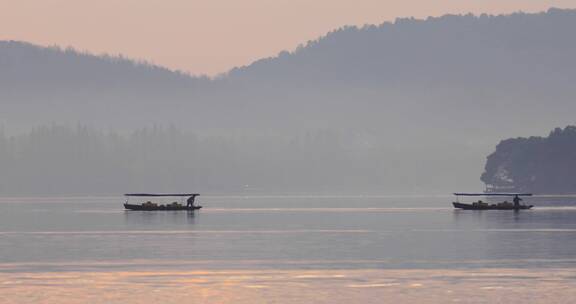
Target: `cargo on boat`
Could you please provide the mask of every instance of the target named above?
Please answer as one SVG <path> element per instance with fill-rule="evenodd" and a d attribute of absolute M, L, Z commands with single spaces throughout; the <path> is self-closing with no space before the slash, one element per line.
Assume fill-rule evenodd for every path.
<path fill-rule="evenodd" d="M 200 195 L 196 193 L 188 194 L 190 193 L 180 194 L 167 194 L 145 193 L 130 193 L 123 195 L 126 197 L 126 201 L 124 205 L 125 209 L 131 210 L 146 211 L 166 211 L 187 210 L 191 211 L 201 209 L 202 206 L 195 205 L 195 198 Z M 141 198 L 145 197 L 149 199 L 153 198 L 162 197 L 172 197 L 179 198 L 181 202 L 175 201 L 171 203 L 159 204 L 151 201 L 151 200 L 138 204 L 130 204 L 128 200 L 132 197 L 136 197 Z M 183 199 L 189 197 L 184 205 Z"/>
<path fill-rule="evenodd" d="M 527 205 L 519 203 L 523 200 L 521 197 L 524 196 L 532 196 L 532 193 L 453 193 L 457 196 L 457 201 L 452 203 L 454 207 L 458 209 L 471 210 L 526 210 L 531 209 L 534 205 Z M 485 197 L 513 197 L 512 202 L 508 202 L 507 200 L 497 203 L 489 203 L 479 200 L 475 202 L 469 203 L 463 203 L 459 202 L 459 196 L 470 197 L 480 196 Z"/>

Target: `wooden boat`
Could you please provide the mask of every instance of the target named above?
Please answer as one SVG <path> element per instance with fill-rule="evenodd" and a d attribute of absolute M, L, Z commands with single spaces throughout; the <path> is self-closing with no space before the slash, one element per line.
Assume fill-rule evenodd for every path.
<path fill-rule="evenodd" d="M 183 210 L 192 211 L 197 210 L 203 207 L 195 205 L 195 198 L 200 195 L 196 193 L 172 194 L 142 193 L 130 193 L 125 195 L 127 199 L 124 205 L 125 209 L 129 210 L 146 211 L 176 211 Z M 129 204 L 129 197 L 179 197 L 181 200 L 181 202 L 175 202 L 168 204 L 159 204 L 148 201 L 144 203 L 138 204 Z M 188 197 L 184 205 L 183 198 Z"/>
<path fill-rule="evenodd" d="M 505 206 L 496 204 L 491 204 L 479 205 L 475 203 L 469 204 L 463 203 L 453 202 L 453 205 L 455 208 L 467 210 L 525 210 L 530 209 L 534 206 L 532 205 L 518 205 L 520 206 L 516 207 L 513 205 L 509 206 Z"/>
<path fill-rule="evenodd" d="M 531 209 L 534 205 L 529 205 L 519 204 L 523 200 L 519 197 L 526 196 L 533 196 L 529 193 L 453 193 L 457 196 L 457 201 L 452 203 L 454 208 L 468 210 L 526 210 Z M 500 203 L 487 203 L 480 200 L 476 202 L 470 203 L 459 203 L 459 196 L 478 196 L 491 197 L 495 196 L 506 197 L 513 197 L 513 203 L 505 201 Z"/>

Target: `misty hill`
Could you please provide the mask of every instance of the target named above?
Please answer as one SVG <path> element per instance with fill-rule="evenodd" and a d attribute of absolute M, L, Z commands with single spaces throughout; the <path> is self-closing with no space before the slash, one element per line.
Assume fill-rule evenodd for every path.
<path fill-rule="evenodd" d="M 576 10 L 552 9 L 545 13 L 535 14 L 518 13 L 500 16 L 447 15 L 442 17 L 423 20 L 411 19 L 399 19 L 395 22 L 361 27 L 345 27 L 334 31 L 319 39 L 300 46 L 293 52 L 283 52 L 277 57 L 260 60 L 248 66 L 231 70 L 230 77 L 240 80 L 250 79 L 260 83 L 290 85 L 297 88 L 304 86 L 343 86 L 348 88 L 378 86 L 388 87 L 420 85 L 451 86 L 463 84 L 502 85 L 501 81 L 506 81 L 506 85 L 516 87 L 546 79 L 534 72 L 545 73 L 547 77 L 555 78 L 570 72 L 572 61 L 570 55 L 576 46 L 576 41 L 570 36 L 576 17 Z"/>
<path fill-rule="evenodd" d="M 191 92 L 198 84 L 206 82 L 206 78 L 192 78 L 185 74 L 143 62 L 138 62 L 121 57 L 107 56 L 97 56 L 68 49 L 62 49 L 55 47 L 42 47 L 23 42 L 11 41 L 0 41 L 0 100 L 3 110 L 0 116 L 0 120 L 11 125 L 27 124 L 29 128 L 34 122 L 67 121 L 74 123 L 85 120 L 96 115 L 103 115 L 93 120 L 108 123 L 111 117 L 117 119 L 129 114 L 135 108 L 144 109 L 140 113 L 147 111 L 157 111 L 164 107 L 173 107 L 182 102 L 189 102 L 192 96 Z"/>
<path fill-rule="evenodd" d="M 343 148 L 356 155 L 362 155 L 384 173 L 379 193 L 451 192 L 455 189 L 472 189 L 481 187 L 477 177 L 483 166 L 483 160 L 501 138 L 520 135 L 543 134 L 553 126 L 573 124 L 576 77 L 576 40 L 572 32 L 576 25 L 576 10 L 552 9 L 538 14 L 517 14 L 497 16 L 450 15 L 423 20 L 400 19 L 393 23 L 362 27 L 344 27 L 288 52 L 235 69 L 213 80 L 192 77 L 153 66 L 118 58 L 92 56 L 75 52 L 11 42 L 0 43 L 0 120 L 7 129 L 29 130 L 33 126 L 52 123 L 73 124 L 79 123 L 106 129 L 134 129 L 154 125 L 177 125 L 181 130 L 204 134 L 242 137 L 288 138 L 311 131 L 324 130 L 346 134 Z M 314 167 L 303 167 L 302 175 L 313 173 Z M 277 149 L 273 152 L 288 157 L 287 150 Z M 261 150 L 261 157 L 266 157 L 270 150 Z M 347 174 L 343 166 L 339 174 Z"/>
<path fill-rule="evenodd" d="M 498 16 L 449 15 L 425 20 L 399 19 L 395 22 L 362 27 L 344 27 L 301 46 L 292 52 L 283 52 L 276 57 L 260 60 L 248 66 L 234 69 L 214 81 L 192 77 L 155 66 L 114 57 L 96 56 L 55 48 L 44 48 L 20 42 L 0 42 L 0 99 L 6 112 L 0 118 L 10 125 L 21 121 L 40 122 L 97 120 L 111 126 L 116 122 L 128 123 L 134 118 L 133 128 L 146 121 L 164 122 L 172 113 L 187 126 L 207 128 L 235 127 L 292 127 L 296 117 L 300 126 L 311 127 L 339 126 L 343 127 L 366 126 L 379 129 L 384 118 L 396 124 L 400 118 L 412 118 L 411 123 L 422 120 L 420 113 L 442 115 L 441 119 L 427 117 L 423 123 L 445 126 L 446 117 L 474 128 L 485 128 L 484 115 L 491 115 L 496 126 L 508 128 L 511 124 L 498 122 L 513 115 L 521 120 L 532 119 L 536 109 L 565 118 L 567 112 L 556 106 L 572 106 L 573 80 L 576 73 L 573 57 L 576 47 L 572 32 L 576 25 L 576 10 L 553 9 L 541 14 L 517 14 Z M 550 122 L 539 120 L 531 131 L 519 126 L 511 131 L 540 132 L 550 127 Z M 46 106 L 40 119 L 26 119 L 32 106 Z M 93 119 L 95 114 L 102 114 L 102 119 Z M 476 115 L 462 118 L 463 113 Z"/>
<path fill-rule="evenodd" d="M 532 120 L 541 110 L 560 119 L 567 119 L 563 106 L 573 107 L 573 80 L 576 75 L 576 62 L 573 58 L 576 42 L 571 32 L 576 24 L 576 11 L 552 9 L 545 13 L 496 16 L 451 15 L 424 20 L 402 19 L 377 26 L 345 27 L 300 47 L 292 53 L 285 52 L 274 58 L 264 59 L 246 67 L 231 70 L 227 81 L 238 85 L 248 100 L 263 98 L 281 113 L 300 112 L 304 108 L 312 113 L 308 118 L 321 116 L 337 124 L 357 125 L 357 119 L 365 124 L 374 123 L 379 127 L 382 119 L 414 118 L 409 122 L 421 121 L 427 126 L 446 127 L 447 118 L 465 128 L 493 128 L 485 123 L 487 118 L 495 128 L 510 128 L 526 131 L 524 125 L 510 126 L 509 119 Z M 533 129 L 542 132 L 543 127 L 550 128 L 550 122 L 538 118 Z M 487 133 L 470 130 L 479 135 Z M 429 115 L 438 115 L 442 118 L 433 118 Z"/>
<path fill-rule="evenodd" d="M 496 189 L 503 189 L 522 192 L 529 192 L 549 194 L 576 194 L 576 126 L 569 126 L 563 129 L 557 128 L 546 137 L 513 138 L 501 141 L 497 146 L 495 152 L 488 156 L 484 172 L 481 177 L 482 181 Z"/>

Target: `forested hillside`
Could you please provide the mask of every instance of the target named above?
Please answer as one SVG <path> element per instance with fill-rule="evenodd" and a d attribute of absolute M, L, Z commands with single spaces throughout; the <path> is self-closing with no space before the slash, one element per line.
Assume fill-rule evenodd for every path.
<path fill-rule="evenodd" d="M 324 130 L 291 136 L 261 136 L 257 137 L 203 136 L 169 127 L 165 128 L 159 127 L 143 128 L 127 134 L 107 132 L 84 126 L 71 127 L 56 125 L 34 128 L 31 132 L 16 136 L 7 136 L 0 132 L 0 192 L 4 195 L 60 195 L 80 195 L 117 194 L 127 192 L 172 192 L 197 190 L 206 193 L 282 194 L 295 193 L 362 193 L 379 188 L 386 172 L 379 160 L 379 155 L 359 154 L 356 148 L 348 146 L 347 135 Z"/>
<path fill-rule="evenodd" d="M 576 194 L 576 126 L 569 126 L 563 129 L 557 128 L 546 137 L 513 138 L 501 141 L 497 146 L 495 152 L 488 156 L 485 171 L 482 175 L 482 181 L 498 189 L 503 189 L 521 192 L 532 192 L 540 194 Z"/>

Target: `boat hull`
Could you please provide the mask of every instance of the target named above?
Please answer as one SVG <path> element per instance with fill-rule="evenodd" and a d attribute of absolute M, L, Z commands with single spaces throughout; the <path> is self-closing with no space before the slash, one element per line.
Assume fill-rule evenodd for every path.
<path fill-rule="evenodd" d="M 202 206 L 186 207 L 188 206 L 174 206 L 166 205 L 150 206 L 146 206 L 135 204 L 124 204 L 125 209 L 129 210 L 148 211 L 175 211 L 186 210 L 190 211 L 197 210 L 202 208 Z"/>
<path fill-rule="evenodd" d="M 458 209 L 471 210 L 526 210 L 530 209 L 534 206 L 532 205 L 521 205 L 517 207 L 513 206 L 506 206 L 490 205 L 480 206 L 476 205 L 468 204 L 453 202 L 453 206 Z"/>

